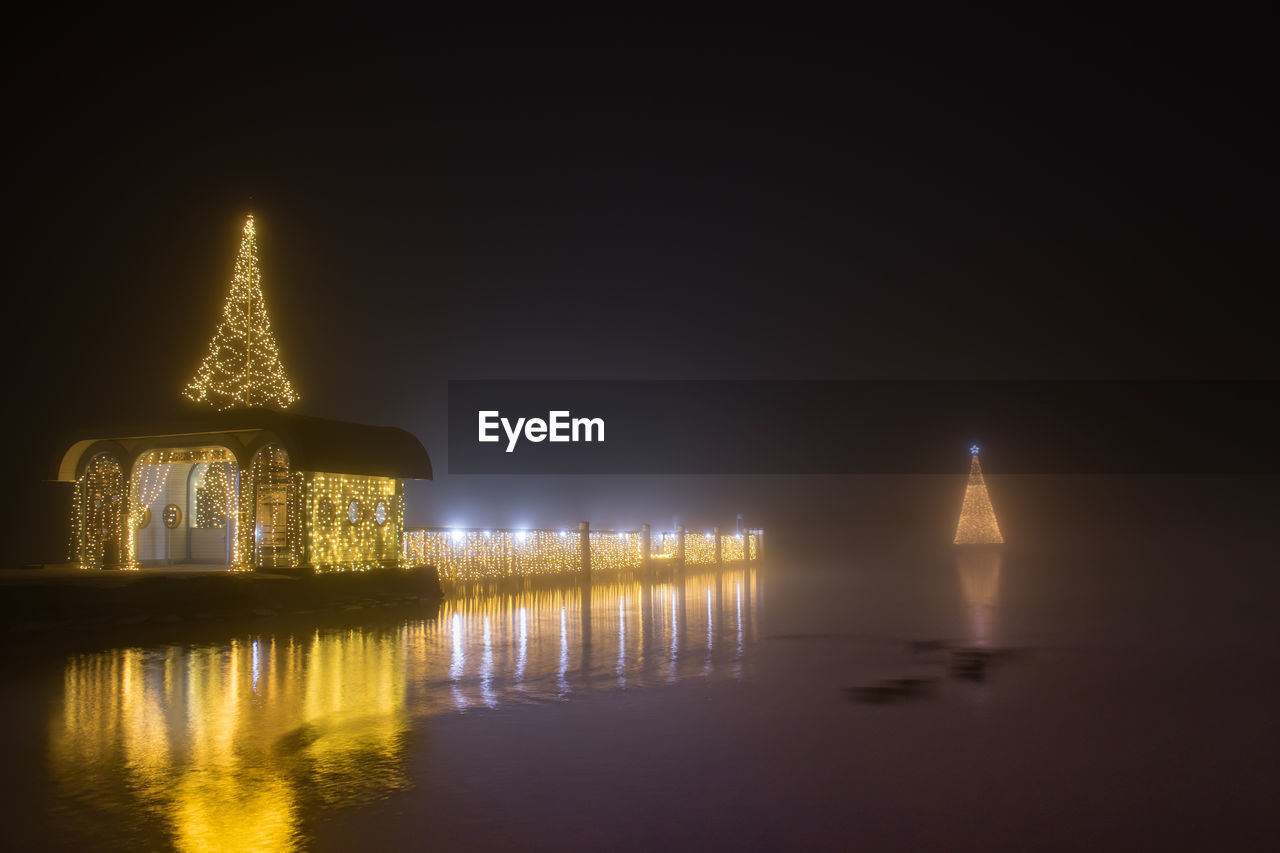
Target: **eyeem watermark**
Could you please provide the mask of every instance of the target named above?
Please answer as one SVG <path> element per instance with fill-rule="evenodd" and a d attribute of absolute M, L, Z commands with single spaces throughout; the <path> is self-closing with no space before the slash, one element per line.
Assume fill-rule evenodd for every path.
<path fill-rule="evenodd" d="M 604 442 L 604 418 L 572 418 L 569 410 L 549 411 L 547 419 L 537 418 L 517 418 L 513 424 L 508 418 L 502 417 L 499 410 L 480 410 L 478 414 L 478 441 L 484 443 L 500 442 L 501 437 L 497 432 L 500 426 L 507 438 L 506 453 L 512 453 L 522 434 L 527 441 L 537 443 L 546 440 L 553 442 Z"/>

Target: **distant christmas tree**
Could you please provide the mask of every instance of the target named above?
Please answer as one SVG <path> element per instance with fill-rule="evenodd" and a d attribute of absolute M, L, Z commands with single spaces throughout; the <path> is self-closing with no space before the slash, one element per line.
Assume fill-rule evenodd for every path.
<path fill-rule="evenodd" d="M 987 544 L 1002 544 L 1003 540 L 983 476 L 979 461 L 979 449 L 976 445 L 971 448 L 971 467 L 955 538 L 954 544 L 964 545 Z"/>
<path fill-rule="evenodd" d="M 297 401 L 299 397 L 285 375 L 266 309 L 257 259 L 256 232 L 251 214 L 246 221 L 229 294 L 223 309 L 223 318 L 215 333 L 206 356 L 196 376 L 185 388 L 184 395 L 194 401 L 209 403 L 219 410 L 240 407 L 274 406 L 284 408 Z"/>

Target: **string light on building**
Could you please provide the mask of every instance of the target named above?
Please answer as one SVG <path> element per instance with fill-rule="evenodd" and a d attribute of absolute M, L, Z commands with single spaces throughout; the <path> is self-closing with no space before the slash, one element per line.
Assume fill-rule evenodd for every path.
<path fill-rule="evenodd" d="M 240 407 L 271 406 L 285 408 L 300 399 L 285 375 L 266 309 L 257 257 L 256 231 L 253 217 L 249 216 L 244 226 L 241 246 L 236 260 L 230 293 L 224 306 L 222 319 L 210 344 L 209 350 L 196 375 L 186 387 L 184 395 L 194 401 L 208 403 L 218 410 Z"/>
<path fill-rule="evenodd" d="M 152 518 L 160 518 L 167 500 L 166 494 L 173 486 L 172 479 L 181 475 L 185 487 L 186 472 L 191 471 L 192 498 L 191 515 L 197 529 L 210 529 L 224 526 L 238 514 L 238 467 L 235 456 L 225 447 L 207 446 L 148 450 L 140 454 L 133 466 L 133 474 L 129 482 L 129 503 L 131 507 L 127 524 L 123 531 L 124 568 L 139 568 L 139 529 Z M 231 543 L 230 568 L 246 568 L 237 564 L 239 551 L 234 534 Z"/>
<path fill-rule="evenodd" d="M 401 561 L 401 529 L 403 525 L 403 501 L 395 478 L 385 477 L 314 473 L 304 480 L 309 526 L 309 548 L 312 564 L 319 570 L 359 571 Z M 384 506 L 382 524 L 377 521 L 379 504 Z"/>
<path fill-rule="evenodd" d="M 211 529 L 225 526 L 235 504 L 234 486 L 228 471 L 228 463 L 220 462 L 200 463 L 200 469 L 194 482 L 196 527 L 203 529 Z"/>
<path fill-rule="evenodd" d="M 137 463 L 134 483 L 135 495 L 134 505 L 131 510 L 131 523 L 136 524 L 143 514 L 159 497 L 167 480 L 171 466 L 170 453 L 164 450 L 157 450 L 144 453 Z"/>
<path fill-rule="evenodd" d="M 77 479 L 73 499 L 71 542 L 69 548 L 71 560 L 83 568 L 93 568 L 120 559 L 120 554 L 107 554 L 110 543 L 120 543 L 122 526 L 125 520 L 125 482 L 123 472 L 118 461 L 108 454 L 100 454 L 91 459 L 82 475 Z"/>
<path fill-rule="evenodd" d="M 977 445 L 970 447 L 971 457 L 970 472 L 954 542 L 958 545 L 981 545 L 1000 544 L 1004 542 L 983 476 L 979 460 L 979 449 Z"/>

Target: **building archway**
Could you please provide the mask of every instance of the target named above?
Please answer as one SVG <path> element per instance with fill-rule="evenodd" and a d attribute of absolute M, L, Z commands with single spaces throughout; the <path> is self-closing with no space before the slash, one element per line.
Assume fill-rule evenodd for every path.
<path fill-rule="evenodd" d="M 301 562 L 301 526 L 299 516 L 298 489 L 291 472 L 289 452 L 280 443 L 271 443 L 260 447 L 254 455 L 250 468 L 253 508 L 253 566 L 260 568 L 293 568 Z"/>
<path fill-rule="evenodd" d="M 76 482 L 73 510 L 71 558 L 84 568 L 120 568 L 124 561 L 124 538 L 126 515 L 126 482 L 120 461 L 113 452 L 99 452 L 91 457 Z"/>
<path fill-rule="evenodd" d="M 139 454 L 134 464 L 130 485 L 131 500 L 130 525 L 133 564 L 144 568 L 185 564 L 228 566 L 234 563 L 239 500 L 239 467 L 235 454 L 228 448 L 219 446 L 155 448 Z"/>

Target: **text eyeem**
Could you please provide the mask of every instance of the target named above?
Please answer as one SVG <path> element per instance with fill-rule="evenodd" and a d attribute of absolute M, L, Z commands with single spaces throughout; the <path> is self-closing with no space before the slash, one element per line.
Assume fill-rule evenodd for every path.
<path fill-rule="evenodd" d="M 537 418 L 517 418 L 514 423 L 501 415 L 499 410 L 480 410 L 478 414 L 478 441 L 484 443 L 498 442 L 502 438 L 497 432 L 500 426 L 505 433 L 508 441 L 505 453 L 512 453 L 521 436 L 531 442 L 537 443 L 546 440 L 553 442 L 604 442 L 604 418 L 572 418 L 569 411 L 549 411 L 547 419 Z"/>

